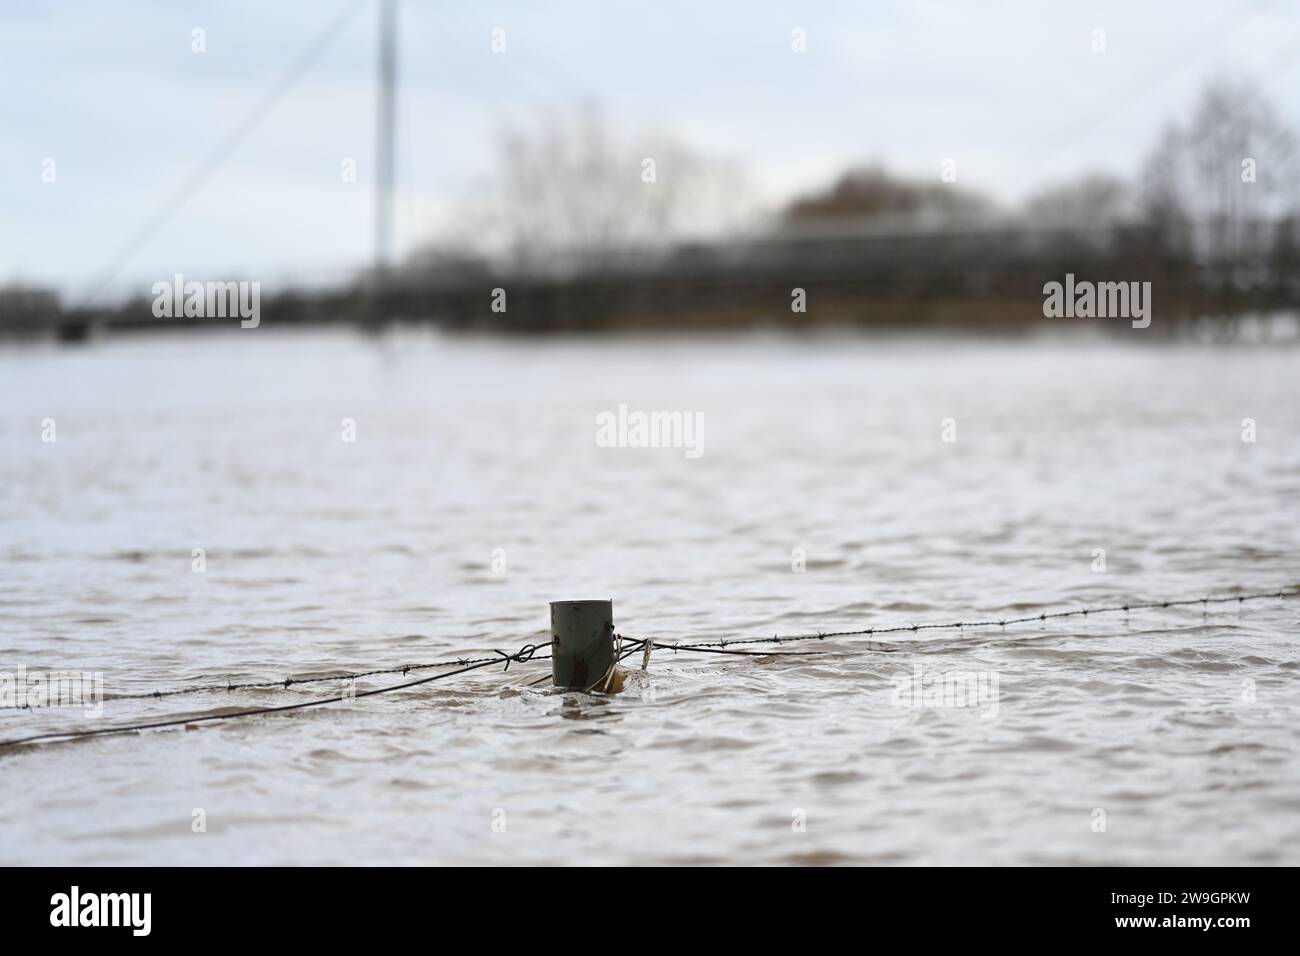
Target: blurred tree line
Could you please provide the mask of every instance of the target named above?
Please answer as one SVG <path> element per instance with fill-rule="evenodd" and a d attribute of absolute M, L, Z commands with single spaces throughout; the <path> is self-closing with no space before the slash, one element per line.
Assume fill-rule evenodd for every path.
<path fill-rule="evenodd" d="M 851 220 L 867 225 L 884 222 L 907 228 L 962 228 L 999 219 L 1033 228 L 1088 234 L 1120 225 L 1147 225 L 1155 230 L 1163 247 L 1211 268 L 1265 266 L 1272 258 L 1293 255 L 1300 185 L 1295 134 L 1255 89 L 1241 82 L 1218 80 L 1204 90 L 1186 122 L 1170 122 L 1143 164 L 1138 180 L 1132 184 L 1110 174 L 1092 174 L 1041 190 L 1011 214 L 1000 212 L 990 200 L 947 184 L 902 180 L 877 167 L 849 171 L 826 190 L 795 199 L 783 212 L 783 224 L 807 224 Z"/>
<path fill-rule="evenodd" d="M 850 297 L 898 296 L 890 278 L 910 275 L 922 295 L 947 295 L 946 317 L 981 322 L 992 309 L 1031 299 L 1045 277 L 1071 271 L 1127 269 L 1134 275 L 1101 274 L 1100 279 L 1154 279 L 1163 302 L 1180 301 L 1183 313 L 1228 314 L 1300 306 L 1300 183 L 1295 134 L 1256 89 L 1239 81 L 1217 80 L 1206 87 L 1186 117 L 1165 127 L 1133 182 L 1098 172 L 1044 188 L 1011 210 L 963 184 L 901 177 L 876 164 L 849 169 L 827 186 L 795 197 L 774 210 L 762 213 L 739 166 L 707 157 L 668 136 L 621 136 L 592 104 L 504 132 L 482 198 L 461 209 L 451 230 L 415 253 L 392 276 L 394 309 L 418 315 L 474 306 L 483 281 L 574 282 L 585 277 L 631 276 L 639 308 L 663 313 L 684 302 L 668 286 L 685 278 L 719 288 L 769 285 L 773 290 L 812 271 Z M 0 292 L 0 328 L 47 318 L 59 305 L 48 290 L 14 287 Z M 279 300 L 286 316 L 314 322 L 340 306 L 363 311 L 366 293 L 350 291 L 346 300 L 314 302 L 311 294 L 295 289 Z M 580 307 L 577 293 L 550 297 L 544 324 L 562 324 L 563 309 Z M 418 287 L 465 287 L 462 300 L 402 293 Z M 607 287 L 604 309 L 616 311 L 626 303 Z M 946 260 L 947 278 L 917 264 Z M 737 291 L 733 311 L 743 315 L 750 303 Z"/>
<path fill-rule="evenodd" d="M 646 264 L 681 261 L 661 256 L 672 246 L 710 236 L 716 244 L 764 235 L 782 238 L 1020 230 L 1044 234 L 1065 260 L 1072 251 L 1120 252 L 1131 262 L 1144 262 L 1166 279 L 1197 283 L 1210 297 L 1265 296 L 1282 304 L 1296 304 L 1300 197 L 1295 134 L 1253 86 L 1224 78 L 1207 85 L 1185 119 L 1168 124 L 1131 182 L 1108 173 L 1093 173 L 1044 188 L 1010 210 L 966 185 L 898 176 L 878 164 L 849 169 L 828 186 L 793 198 L 773 213 L 757 214 L 741 171 L 662 138 L 620 139 L 593 106 L 504 134 L 488 208 L 467 211 L 465 233 L 453 247 L 516 269 L 552 268 L 567 272 L 618 266 L 620 258 Z M 446 245 L 425 248 L 414 264 L 427 268 L 445 255 Z M 656 166 L 647 181 L 644 163 Z"/>

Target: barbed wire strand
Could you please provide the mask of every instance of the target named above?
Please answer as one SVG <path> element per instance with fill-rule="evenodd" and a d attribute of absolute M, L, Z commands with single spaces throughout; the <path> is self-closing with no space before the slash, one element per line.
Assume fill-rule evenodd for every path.
<path fill-rule="evenodd" d="M 1265 598 L 1295 596 L 1300 590 L 1281 590 L 1269 592 L 1104 606 L 1004 619 L 905 625 L 781 636 L 683 643 L 658 641 L 658 645 L 680 651 L 748 656 L 770 656 L 776 652 L 736 650 L 734 646 L 764 643 L 790 643 L 850 636 L 872 636 L 880 634 L 914 632 L 923 630 L 958 629 L 1012 625 L 1080 616 L 1098 615 L 1147 609 L 1252 601 Z M 295 685 L 354 680 L 375 676 L 400 675 L 431 669 L 493 662 L 508 657 L 504 651 L 493 650 L 494 657 L 458 658 L 310 677 L 293 677 L 238 682 L 230 681 L 135 693 L 103 695 L 104 702 L 155 699 L 199 693 L 214 693 L 261 689 L 287 689 Z M 0 709 L 32 709 L 25 705 L 1 705 Z M 786 653 L 821 653 L 817 652 L 781 652 Z"/>
<path fill-rule="evenodd" d="M 499 662 L 505 658 L 505 651 L 495 650 L 496 657 L 458 658 L 357 671 L 348 671 L 326 675 L 237 682 L 211 683 L 161 690 L 119 694 L 105 694 L 101 699 L 105 702 L 157 699 L 201 693 L 216 693 L 268 689 L 287 689 L 294 686 L 335 681 L 351 681 L 369 677 L 412 673 L 432 669 Z M 728 650 L 683 646 L 677 649 L 751 656 L 771 656 L 772 652 Z M 33 710 L 30 705 L 6 705 L 0 705 L 0 710 Z M 821 652 L 780 652 L 792 655 L 822 653 Z M 534 657 L 539 661 L 548 657 Z"/>
<path fill-rule="evenodd" d="M 499 662 L 508 657 L 503 651 L 493 650 L 496 656 L 471 658 L 464 657 L 356 671 L 347 671 L 327 675 L 306 677 L 291 677 L 239 682 L 212 683 L 144 692 L 103 695 L 104 702 L 156 699 L 199 693 L 214 693 L 264 689 L 287 689 L 293 686 L 334 681 L 347 681 L 376 676 L 400 675 L 432 669 Z M 0 705 L 0 709 L 31 709 L 20 705 Z"/>
<path fill-rule="evenodd" d="M 1300 595 L 1300 589 L 1293 588 L 1239 595 L 1146 602 L 1078 609 L 1008 618 L 889 626 L 840 631 L 819 632 L 796 635 L 720 640 L 710 642 L 674 643 L 656 639 L 656 646 L 666 649 L 696 651 L 711 649 L 721 650 L 736 645 L 749 645 L 761 643 L 780 644 L 834 638 L 938 630 L 953 630 L 1008 626 L 1075 617 L 1085 617 L 1132 611 L 1188 606 L 1247 602 L 1270 598 L 1282 598 Z"/>
<path fill-rule="evenodd" d="M 676 651 L 726 653 L 748 656 L 771 656 L 774 652 L 753 652 L 728 649 L 729 645 L 745 645 L 761 643 L 784 643 L 879 634 L 1008 626 L 1074 617 L 1186 606 L 1234 603 L 1296 596 L 1300 591 L 1294 588 L 1238 595 L 1130 603 L 1000 619 L 905 625 L 781 636 L 685 643 L 655 642 L 655 646 Z M 0 741 L 0 750 L 34 743 L 118 734 L 292 711 L 381 694 L 422 685 L 504 662 L 504 670 L 508 671 L 510 663 L 549 659 L 536 656 L 537 644 L 527 644 L 512 654 L 494 649 L 495 656 L 462 661 L 457 669 L 399 684 L 309 701 L 223 713 L 177 718 L 82 731 L 57 731 Z M 356 678 L 334 676 L 277 682 L 257 682 L 258 687 L 284 687 L 327 680 L 352 680 Z M 616 659 L 621 661 L 646 646 L 649 638 L 627 638 Z M 373 670 L 355 676 L 389 674 L 439 666 L 435 663 Z M 165 692 L 154 692 L 146 697 L 162 696 Z"/>
<path fill-rule="evenodd" d="M 172 718 L 163 720 L 78 731 L 56 731 L 0 741 L 0 750 L 42 742 L 60 741 L 220 721 L 299 710 L 388 693 L 422 685 L 466 673 L 505 661 L 505 670 L 513 662 L 525 662 L 534 658 L 537 646 L 529 644 L 512 654 L 483 659 L 476 663 L 450 671 L 398 684 L 326 698 L 322 698 L 282 705 L 246 709 L 241 711 Z"/>

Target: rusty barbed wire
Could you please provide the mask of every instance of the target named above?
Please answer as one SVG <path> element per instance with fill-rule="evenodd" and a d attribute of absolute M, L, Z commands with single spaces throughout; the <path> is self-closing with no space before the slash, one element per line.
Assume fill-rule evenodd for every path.
<path fill-rule="evenodd" d="M 374 676 L 399 675 L 439 668 L 505 662 L 506 668 L 517 658 L 503 651 L 494 649 L 495 657 L 453 658 L 438 661 L 418 663 L 314 676 L 217 683 L 208 683 L 170 689 L 120 694 L 107 694 L 102 697 L 103 702 L 156 699 L 200 693 L 216 693 L 263 689 L 287 689 L 293 686 L 334 681 L 351 681 Z M 27 705 L 0 705 L 0 709 L 34 709 Z M 536 659 L 549 659 L 549 656 Z"/>
<path fill-rule="evenodd" d="M 526 644 L 512 654 L 494 648 L 494 656 L 372 669 L 344 675 L 209 685 L 103 698 L 116 700 L 157 698 L 204 691 L 277 688 L 335 680 L 354 680 L 361 677 L 402 673 L 439 667 L 457 667 L 443 673 L 380 688 L 276 706 L 253 708 L 232 712 L 183 717 L 80 731 L 55 731 L 0 741 L 0 750 L 36 743 L 126 733 L 293 711 L 402 690 L 502 663 L 507 671 L 511 663 L 550 659 L 550 655 L 537 656 L 537 644 Z M 904 625 L 790 635 L 686 643 L 620 636 L 624 643 L 616 660 L 620 661 L 653 642 L 653 646 L 665 650 L 757 656 L 793 656 L 818 652 L 773 652 L 736 650 L 733 645 L 777 644 L 896 633 L 917 633 L 924 630 L 963 630 L 969 628 L 1004 627 L 1052 620 L 1177 607 L 1218 605 L 1298 596 L 1300 589 L 1292 587 L 1271 591 L 1159 601 L 1133 602 L 1007 618 Z"/>
<path fill-rule="evenodd" d="M 167 718 L 162 720 L 77 731 L 54 731 L 0 741 L 0 750 L 37 743 L 69 740 L 220 721 L 299 710 L 350 700 L 373 696 L 418 686 L 504 662 L 506 670 L 513 661 L 524 662 L 533 659 L 537 646 L 528 643 L 512 654 L 497 653 L 501 656 L 483 659 L 458 669 L 398 684 L 362 691 L 282 705 L 246 709 L 241 711 Z"/>
<path fill-rule="evenodd" d="M 1073 617 L 1085 617 L 1131 611 L 1211 604 L 1240 603 L 1269 598 L 1282 598 L 1300 595 L 1300 589 L 1293 588 L 1247 594 L 1147 602 L 1081 608 L 1065 611 L 1006 618 L 878 627 L 854 630 L 819 632 L 796 635 L 695 642 L 684 644 L 656 640 L 656 647 L 678 650 L 711 650 L 721 651 L 732 646 L 765 643 L 781 644 L 833 638 L 940 630 L 958 630 L 972 628 L 1001 627 Z M 733 651 L 730 653 L 755 653 Z"/>
<path fill-rule="evenodd" d="M 689 643 L 657 641 L 658 646 L 676 650 L 734 654 L 740 656 L 769 656 L 769 652 L 734 650 L 737 645 L 792 643 L 852 636 L 872 636 L 882 634 L 1016 625 L 1038 621 L 1170 607 L 1247 602 L 1271 597 L 1278 598 L 1300 594 L 1300 590 L 1281 590 L 1267 592 L 1102 606 L 1010 618 L 890 626 L 841 631 L 818 632 L 799 635 L 730 639 Z M 317 676 L 201 684 L 185 687 L 134 693 L 104 695 L 103 701 L 146 700 L 201 693 L 214 693 L 261 689 L 287 689 L 292 686 L 337 681 L 353 681 L 373 676 L 400 675 L 432 669 L 490 663 L 505 660 L 507 669 L 512 658 L 503 651 L 494 648 L 495 657 L 457 658 Z M 0 705 L 0 709 L 31 709 L 29 705 Z M 634 637 L 638 650 L 645 642 Z"/>

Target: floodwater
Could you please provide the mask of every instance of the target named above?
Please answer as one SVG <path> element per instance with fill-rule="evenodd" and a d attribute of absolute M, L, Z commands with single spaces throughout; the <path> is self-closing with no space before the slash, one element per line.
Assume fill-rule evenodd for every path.
<path fill-rule="evenodd" d="M 343 332 L 280 334 L 266 328 L 196 336 L 120 338 L 77 348 L 10 346 L 0 350 L 0 670 L 101 672 L 107 695 L 437 661 L 548 640 L 548 601 L 612 597 L 621 633 L 687 642 L 1031 614 L 1085 605 L 1274 589 L 1300 584 L 1300 354 L 1295 347 L 1142 346 L 1125 342 L 745 338 L 502 342 L 405 333 L 369 340 Z M 1300 598 L 976 628 L 784 645 L 816 657 L 736 657 L 655 650 L 646 673 L 616 697 L 553 692 L 545 661 L 484 669 L 411 689 L 288 713 L 0 751 L 0 862 L 11 864 L 867 863 L 1070 864 L 1300 863 Z M 0 711 L 0 738 L 332 697 L 342 683 L 323 684 L 106 703 L 99 717 L 68 707 Z M 626 411 L 684 411 L 698 428 L 691 448 L 601 447 L 596 420 Z M 360 680 L 358 690 L 402 681 L 401 676 Z"/>

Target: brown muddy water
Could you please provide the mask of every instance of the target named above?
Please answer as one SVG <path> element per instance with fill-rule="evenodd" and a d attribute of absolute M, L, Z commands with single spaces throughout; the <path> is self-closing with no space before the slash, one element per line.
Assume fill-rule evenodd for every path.
<path fill-rule="evenodd" d="M 547 601 L 609 596 L 622 633 L 672 642 L 920 623 L 1300 585 L 1300 353 L 1292 347 L 1135 346 L 1083 341 L 963 342 L 769 338 L 512 342 L 256 330 L 225 335 L 124 338 L 72 349 L 9 346 L 0 351 L 0 671 L 95 671 L 106 694 L 401 665 L 547 641 Z M 0 862 L 53 864 L 826 863 L 991 864 L 1300 863 L 1300 598 L 893 637 L 885 650 L 853 637 L 815 643 L 816 657 L 729 658 L 655 651 L 646 676 L 615 697 L 561 693 L 530 683 L 550 673 L 544 661 L 493 668 L 404 691 L 273 716 L 0 751 Z M 332 683 L 104 704 L 98 716 L 70 707 L 0 711 L 0 738 L 306 700 L 338 692 Z M 604 447 L 596 421 L 633 411 L 683 411 L 697 427 L 690 448 Z"/>

